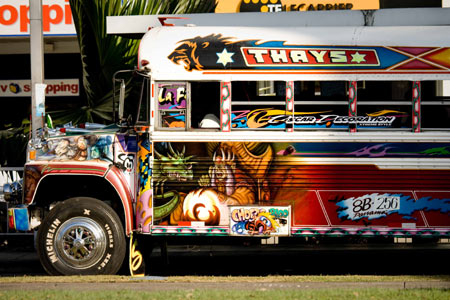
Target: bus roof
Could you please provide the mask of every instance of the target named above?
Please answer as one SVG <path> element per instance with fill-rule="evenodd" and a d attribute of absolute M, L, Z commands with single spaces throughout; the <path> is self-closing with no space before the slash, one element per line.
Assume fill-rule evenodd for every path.
<path fill-rule="evenodd" d="M 164 26 L 184 26 L 188 25 L 203 26 L 230 26 L 257 27 L 261 26 L 266 27 L 284 27 L 288 26 L 295 27 L 339 26 L 435 26 L 450 25 L 450 8 L 405 8 L 401 9 L 386 9 L 366 11 L 354 10 L 315 11 L 263 13 L 214 13 L 192 14 L 168 15 L 145 15 L 123 16 L 107 16 L 107 33 L 132 36 L 140 39 L 150 28 Z"/>
<path fill-rule="evenodd" d="M 173 26 L 152 28 L 142 39 L 139 52 L 139 68 L 146 68 L 155 80 L 212 80 L 222 81 L 245 80 L 308 80 L 437 80 L 450 79 L 450 26 L 347 26 L 285 27 Z"/>

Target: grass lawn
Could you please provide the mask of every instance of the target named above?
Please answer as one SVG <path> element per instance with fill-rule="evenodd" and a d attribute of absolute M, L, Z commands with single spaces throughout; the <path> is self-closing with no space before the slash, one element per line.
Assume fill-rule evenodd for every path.
<path fill-rule="evenodd" d="M 40 291 L 0 291 L 0 299 L 5 300 L 35 299 L 58 300 L 72 299 L 121 300 L 125 299 L 140 300 L 172 300 L 199 299 L 197 300 L 241 299 L 245 300 L 254 299 L 262 300 L 285 299 L 345 299 L 384 300 L 391 299 L 402 300 L 421 299 L 446 300 L 450 298 L 450 291 L 438 289 L 409 289 L 403 290 L 389 289 L 369 288 L 367 289 L 330 289 L 308 290 L 265 290 L 252 291 L 230 290 L 182 290 L 149 292 L 125 290 L 115 291 L 92 291 L 92 292 L 44 290 Z"/>
<path fill-rule="evenodd" d="M 298 299 L 352 299 L 375 300 L 403 299 L 407 300 L 416 299 L 422 299 L 445 300 L 450 299 L 450 289 L 412 289 L 369 287 L 365 288 L 335 288 L 336 284 L 331 288 L 306 289 L 296 288 L 289 288 L 294 285 L 286 285 L 286 288 L 269 288 L 270 283 L 311 283 L 374 282 L 417 282 L 438 281 L 450 282 L 450 276 L 446 275 L 438 276 L 375 276 L 350 275 L 346 276 L 269 276 L 255 277 L 225 276 L 221 277 L 213 276 L 176 276 L 152 278 L 155 280 L 148 280 L 148 278 L 132 278 L 128 276 L 46 276 L 0 277 L 0 300 L 27 300 L 42 299 L 51 300 L 90 299 L 121 300 L 125 299 L 136 300 L 143 299 L 147 300 L 196 299 L 202 300 L 239 299 L 251 300 Z M 111 290 L 95 290 L 88 291 L 84 290 L 56 289 L 48 290 L 42 289 L 36 290 L 6 289 L 2 290 L 2 284 L 6 285 L 11 284 L 17 284 L 36 283 L 40 284 L 77 283 L 129 283 L 130 288 Z M 225 289 L 209 288 L 200 289 L 194 284 L 203 282 L 222 283 L 262 283 L 259 288 L 252 290 L 235 288 Z M 160 289 L 153 291 L 132 289 L 134 282 L 143 284 L 157 282 L 162 284 L 166 283 L 176 287 L 170 290 Z M 178 288 L 176 283 L 192 283 L 192 288 Z"/>
<path fill-rule="evenodd" d="M 161 277 L 161 282 L 278 282 L 367 282 L 402 282 L 425 281 L 450 281 L 450 275 L 410 275 L 388 276 L 360 275 L 338 275 L 308 276 L 303 276 L 214 276 L 179 276 Z M 49 283 L 74 282 L 83 283 L 108 282 L 112 283 L 117 282 L 128 282 L 140 279 L 127 276 L 112 275 L 110 276 L 44 276 L 0 277 L 0 283 L 14 283 L 12 282 L 25 283 L 42 282 Z"/>

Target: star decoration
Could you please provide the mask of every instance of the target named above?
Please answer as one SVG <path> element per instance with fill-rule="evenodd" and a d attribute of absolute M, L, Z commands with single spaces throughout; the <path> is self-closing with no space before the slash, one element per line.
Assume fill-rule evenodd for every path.
<path fill-rule="evenodd" d="M 359 64 L 359 63 L 364 62 L 366 62 L 365 58 L 366 54 L 361 54 L 358 52 L 354 53 L 356 54 L 351 54 L 352 58 L 351 62 L 355 62 Z"/>
<path fill-rule="evenodd" d="M 228 52 L 226 48 L 225 47 L 221 53 L 216 53 L 216 54 L 218 57 L 217 63 L 219 63 L 223 64 L 224 68 L 228 63 L 232 63 L 235 61 L 231 58 L 234 54 L 234 52 Z"/>
<path fill-rule="evenodd" d="M 84 215 L 90 215 L 90 210 L 86 209 L 84 209 Z"/>

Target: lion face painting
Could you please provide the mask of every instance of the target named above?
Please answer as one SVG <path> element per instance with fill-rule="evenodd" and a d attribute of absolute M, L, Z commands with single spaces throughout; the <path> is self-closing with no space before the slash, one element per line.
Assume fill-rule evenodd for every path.
<path fill-rule="evenodd" d="M 184 64 L 185 70 L 189 71 L 195 70 L 199 71 L 203 70 L 206 66 L 211 67 L 221 66 L 217 64 L 217 57 L 216 53 L 220 53 L 229 46 L 230 50 L 234 46 L 229 37 L 224 37 L 220 34 L 211 34 L 203 37 L 198 36 L 190 39 L 186 39 L 178 42 L 180 44 L 167 58 L 176 64 Z"/>

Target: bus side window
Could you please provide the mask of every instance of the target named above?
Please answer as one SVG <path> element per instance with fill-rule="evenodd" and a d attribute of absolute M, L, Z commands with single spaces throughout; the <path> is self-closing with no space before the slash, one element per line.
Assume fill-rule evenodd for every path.
<path fill-rule="evenodd" d="M 430 130 L 450 130 L 450 80 L 444 80 L 442 81 L 421 81 L 421 127 L 423 131 Z"/>
<path fill-rule="evenodd" d="M 185 130 L 187 126 L 186 114 L 188 101 L 187 97 L 188 93 L 187 88 L 187 83 L 158 83 L 157 86 L 158 89 L 157 94 L 158 99 L 157 103 L 158 113 L 158 127 L 161 128 Z"/>
<path fill-rule="evenodd" d="M 143 78 L 141 89 L 141 93 L 139 98 L 135 97 L 129 97 L 125 103 L 126 107 L 131 107 L 127 110 L 131 111 L 137 108 L 136 114 L 131 116 L 136 120 L 136 124 L 144 125 L 148 125 L 150 121 L 150 110 L 149 101 L 151 93 L 151 83 L 149 78 Z M 129 116 L 126 112 L 124 116 Z"/>
<path fill-rule="evenodd" d="M 282 81 L 231 81 L 231 87 L 232 93 L 231 102 L 232 109 L 231 116 L 231 130 L 284 130 L 286 127 L 285 123 L 286 117 L 286 82 Z M 274 122 L 269 122 L 275 120 Z"/>
<path fill-rule="evenodd" d="M 220 106 L 220 82 L 191 82 L 191 128 L 214 129 L 220 129 L 220 122 L 219 118 Z"/>

